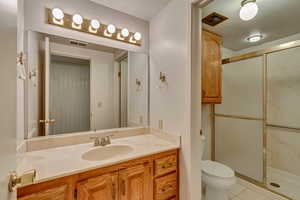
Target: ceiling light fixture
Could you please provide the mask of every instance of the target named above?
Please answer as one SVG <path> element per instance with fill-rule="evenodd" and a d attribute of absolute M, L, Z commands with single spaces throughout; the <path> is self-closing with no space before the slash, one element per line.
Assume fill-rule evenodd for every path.
<path fill-rule="evenodd" d="M 240 13 L 240 18 L 245 21 L 248 21 L 252 19 L 257 15 L 258 11 L 258 5 L 256 4 L 256 0 L 244 0 L 243 2 L 242 0 L 240 12 L 239 15 Z"/>
<path fill-rule="evenodd" d="M 254 34 L 256 35 L 252 35 L 247 38 L 247 41 L 252 43 L 260 41 L 263 37 L 261 34 Z"/>

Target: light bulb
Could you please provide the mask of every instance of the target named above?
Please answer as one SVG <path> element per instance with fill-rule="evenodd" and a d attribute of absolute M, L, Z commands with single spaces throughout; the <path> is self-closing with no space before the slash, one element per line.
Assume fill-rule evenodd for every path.
<path fill-rule="evenodd" d="M 129 36 L 129 30 L 127 28 L 123 28 L 121 31 L 121 35 L 126 38 Z"/>
<path fill-rule="evenodd" d="M 100 28 L 100 22 L 98 20 L 94 19 L 92 20 L 91 20 L 90 24 L 92 28 L 97 30 L 98 29 Z"/>
<path fill-rule="evenodd" d="M 248 41 L 252 43 L 260 41 L 263 37 L 261 34 L 257 34 L 255 35 L 250 36 L 247 38 L 247 42 Z"/>
<path fill-rule="evenodd" d="M 77 25 L 81 25 L 83 23 L 83 19 L 81 15 L 77 14 L 73 15 L 73 19 L 72 17 L 74 23 Z"/>
<path fill-rule="evenodd" d="M 58 8 L 54 8 L 53 10 L 52 8 L 52 13 L 53 17 L 57 20 L 62 20 L 64 18 L 64 14 L 62 10 Z"/>
<path fill-rule="evenodd" d="M 245 21 L 248 21 L 252 19 L 257 15 L 258 11 L 258 5 L 257 5 L 255 0 L 246 0 L 242 2 L 242 6 L 240 10 L 240 18 Z"/>
<path fill-rule="evenodd" d="M 116 28 L 113 24 L 109 24 L 107 27 L 107 29 L 108 33 L 112 34 L 116 32 Z"/>
<path fill-rule="evenodd" d="M 133 36 L 136 41 L 138 41 L 142 39 L 142 37 L 141 33 L 137 32 L 133 34 L 135 35 Z"/>

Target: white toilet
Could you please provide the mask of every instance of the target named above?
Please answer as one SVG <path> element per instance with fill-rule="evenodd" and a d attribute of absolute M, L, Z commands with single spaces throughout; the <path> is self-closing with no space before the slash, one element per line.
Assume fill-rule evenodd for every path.
<path fill-rule="evenodd" d="M 220 163 L 208 160 L 204 160 L 206 161 L 202 161 L 201 165 L 202 169 L 202 182 L 205 188 L 205 200 L 229 200 L 229 190 L 232 188 L 236 181 L 235 174 L 233 170 L 227 166 Z M 202 136 L 203 149 L 204 151 L 205 142 L 205 138 L 206 137 Z"/>

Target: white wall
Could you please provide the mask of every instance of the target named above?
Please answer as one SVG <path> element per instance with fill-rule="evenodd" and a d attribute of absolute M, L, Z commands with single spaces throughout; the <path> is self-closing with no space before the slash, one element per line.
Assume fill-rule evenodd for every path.
<path fill-rule="evenodd" d="M 50 48 L 52 53 L 57 54 L 61 54 L 67 56 L 74 56 L 80 58 L 86 59 L 90 59 L 91 63 L 91 108 L 94 112 L 92 122 L 92 127 L 97 130 L 102 129 L 116 128 L 118 125 L 118 116 L 115 116 L 114 107 L 114 61 L 113 54 L 109 53 L 86 49 L 74 47 L 69 46 L 55 43 L 51 43 Z"/>
<path fill-rule="evenodd" d="M 0 91 L 1 95 L 0 100 L 0 111 L 1 109 L 0 122 L 1 131 L 0 138 L 0 200 L 6 200 L 10 199 L 9 196 L 13 193 L 8 193 L 7 186 L 9 173 L 16 168 L 16 98 L 17 89 L 16 80 L 16 65 L 17 43 L 17 0 L 0 0 L 0 43 L 1 41 L 0 50 L 1 59 L 0 66 Z"/>
<path fill-rule="evenodd" d="M 41 72 L 40 67 L 42 63 L 40 48 L 41 34 L 32 31 L 28 31 L 25 35 L 25 52 L 27 56 L 26 69 L 28 75 L 31 72 L 36 72 L 36 76 L 32 78 L 25 81 L 25 88 L 26 92 L 24 93 L 25 101 L 25 125 L 24 123 L 25 128 L 25 132 L 27 132 L 27 137 L 29 138 L 33 137 L 38 136 L 38 128 L 39 112 L 38 101 L 40 93 L 39 94 L 39 89 L 42 85 L 39 85 L 40 74 Z"/>
<path fill-rule="evenodd" d="M 24 141 L 25 121 L 25 101 L 24 103 L 25 97 L 25 92 L 24 94 L 25 88 L 25 81 L 20 79 L 17 79 L 17 124 L 16 122 L 17 129 L 17 145 L 19 146 Z M 24 0 L 18 0 L 18 31 L 17 29 L 18 35 L 17 50 L 19 53 L 24 51 Z"/>
<path fill-rule="evenodd" d="M 166 7 L 159 12 L 150 22 L 150 127 L 158 129 L 158 120 L 163 120 L 163 131 L 179 135 L 181 135 L 182 141 L 182 145 L 180 157 L 180 189 L 181 199 L 188 200 L 201 199 L 201 175 L 199 147 L 195 147 L 197 144 L 197 133 L 200 137 L 198 127 L 194 125 L 199 117 L 199 112 L 191 112 L 192 105 L 196 107 L 192 109 L 201 107 L 198 102 L 191 100 L 191 44 L 191 5 L 189 0 L 171 0 Z M 167 86 L 160 87 L 159 75 L 161 71 L 166 74 Z M 199 82 L 199 77 L 193 76 L 193 84 Z M 192 72 L 198 72 L 199 68 L 195 67 Z M 201 127 L 201 120 L 198 120 L 198 126 Z M 195 117 L 191 124 L 191 116 Z M 197 87 L 193 87 L 193 92 L 197 89 Z"/>
<path fill-rule="evenodd" d="M 129 52 L 128 55 L 128 72 L 129 70 L 128 77 L 129 82 L 128 93 L 128 119 L 129 125 L 135 126 L 137 125 L 144 126 L 148 126 L 148 68 L 148 55 L 139 53 Z M 136 84 L 136 79 L 142 82 L 139 88 Z"/>
<path fill-rule="evenodd" d="M 75 39 L 79 39 L 88 42 L 108 46 L 129 50 L 131 51 L 148 52 L 149 47 L 148 42 L 149 44 L 148 38 L 149 26 L 148 22 L 137 18 L 103 6 L 94 3 L 88 0 L 25 0 L 25 29 L 59 36 L 64 37 Z M 52 8 L 54 7 L 58 7 L 64 10 L 64 12 L 72 14 L 75 13 L 79 13 L 83 16 L 90 19 L 94 18 L 98 18 L 102 23 L 107 24 L 111 23 L 116 25 L 118 27 L 127 27 L 130 31 L 135 32 L 137 31 L 142 33 L 143 37 L 142 42 L 142 46 L 140 47 L 108 39 L 95 36 L 88 34 L 62 28 L 51 25 L 46 24 L 45 21 L 46 21 L 45 8 Z"/>

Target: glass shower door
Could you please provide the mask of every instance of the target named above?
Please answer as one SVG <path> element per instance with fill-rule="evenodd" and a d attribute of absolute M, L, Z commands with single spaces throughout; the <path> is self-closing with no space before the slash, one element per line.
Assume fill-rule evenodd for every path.
<path fill-rule="evenodd" d="M 267 167 L 267 178 L 268 188 L 290 197 L 296 200 L 300 200 L 300 105 L 300 47 L 273 53 L 268 55 L 267 88 L 267 148 L 268 152 Z"/>
<path fill-rule="evenodd" d="M 263 182 L 264 166 L 263 162 L 264 158 L 263 151 L 263 130 L 264 126 L 263 115 L 263 87 L 263 58 L 262 56 L 223 65 L 223 80 L 223 103 L 215 106 L 215 160 L 225 164 L 229 166 L 242 176 L 249 178 L 257 182 L 261 183 Z"/>

